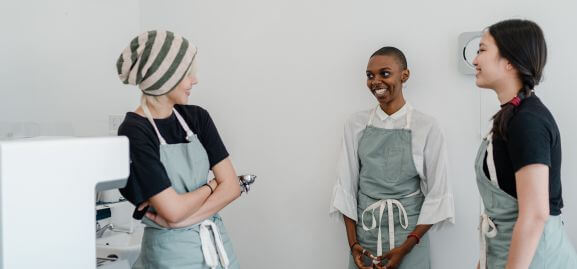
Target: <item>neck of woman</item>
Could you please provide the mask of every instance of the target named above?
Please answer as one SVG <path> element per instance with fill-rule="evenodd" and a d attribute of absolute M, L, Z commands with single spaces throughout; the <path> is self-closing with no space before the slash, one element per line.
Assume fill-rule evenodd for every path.
<path fill-rule="evenodd" d="M 144 112 L 143 107 L 145 105 L 147 106 L 153 119 L 162 119 L 167 118 L 171 116 L 174 105 L 166 96 L 160 96 L 156 97 L 148 96 L 143 96 L 142 100 L 141 105 L 135 112 L 143 116 L 146 116 Z"/>
<path fill-rule="evenodd" d="M 522 82 L 520 80 L 516 79 L 517 80 L 509 80 L 503 83 L 499 87 L 495 88 L 495 91 L 497 95 L 501 105 L 502 105 L 510 101 L 516 96 L 517 96 L 520 90 L 523 86 Z"/>
<path fill-rule="evenodd" d="M 406 102 L 403 96 L 400 96 L 400 98 L 398 98 L 388 103 L 382 103 L 381 102 L 380 107 L 387 115 L 391 115 L 395 113 L 401 109 L 405 104 Z"/>

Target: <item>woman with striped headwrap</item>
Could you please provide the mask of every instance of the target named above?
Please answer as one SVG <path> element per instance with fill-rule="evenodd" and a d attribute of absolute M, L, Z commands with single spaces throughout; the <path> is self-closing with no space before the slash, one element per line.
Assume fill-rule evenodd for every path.
<path fill-rule="evenodd" d="M 208 112 L 199 106 L 187 105 L 191 87 L 197 83 L 194 66 L 197 49 L 184 38 L 168 31 L 148 31 L 133 39 L 117 60 L 118 75 L 123 83 L 138 86 L 142 92 L 141 105 L 133 112 L 128 112 L 118 131 L 119 135 L 127 136 L 130 142 L 130 173 L 126 187 L 121 190 L 122 195 L 137 207 L 134 218 L 144 218 L 145 228 L 140 256 L 132 268 L 192 269 L 197 268 L 240 268 L 231 243 L 218 212 L 241 194 L 236 174 L 226 149 Z M 209 168 L 213 171 L 216 179 L 208 180 Z"/>

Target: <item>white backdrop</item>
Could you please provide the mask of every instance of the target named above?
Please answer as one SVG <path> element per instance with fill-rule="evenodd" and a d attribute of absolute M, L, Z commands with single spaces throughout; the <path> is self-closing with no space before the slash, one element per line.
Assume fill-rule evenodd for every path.
<path fill-rule="evenodd" d="M 476 89 L 473 77 L 459 74 L 457 70 L 457 37 L 462 32 L 479 30 L 499 20 L 514 17 L 529 18 L 541 24 L 550 48 L 544 83 L 536 90 L 554 114 L 562 132 L 564 165 L 562 170 L 565 204 L 564 216 L 572 241 L 577 244 L 577 198 L 570 192 L 577 187 L 577 149 L 574 105 L 577 95 L 573 85 L 577 84 L 574 48 L 577 38 L 573 33 L 577 3 L 573 1 L 464 1 L 454 0 L 427 2 L 405 1 L 252 0 L 238 1 L 160 1 L 143 0 L 118 2 L 51 1 L 34 10 L 24 10 L 26 3 L 10 2 L 20 10 L 2 17 L 2 25 L 9 25 L 9 35 L 20 37 L 13 39 L 3 36 L 2 60 L 11 64 L 0 67 L 4 87 L 0 92 L 0 122 L 11 121 L 64 122 L 72 126 L 76 135 L 107 135 L 107 117 L 133 110 L 139 101 L 136 88 L 122 86 L 116 76 L 114 63 L 120 52 L 137 33 L 151 29 L 167 29 L 182 34 L 199 47 L 199 82 L 189 101 L 209 110 L 228 148 L 239 173 L 253 173 L 259 176 L 252 192 L 224 210 L 223 215 L 243 268 L 345 268 L 349 256 L 343 223 L 329 221 L 328 209 L 344 121 L 350 114 L 375 104 L 365 85 L 364 72 L 369 55 L 381 46 L 390 45 L 400 48 L 407 54 L 411 76 L 404 95 L 416 108 L 437 117 L 449 142 L 450 176 L 455 194 L 457 224 L 449 229 L 431 233 L 433 268 L 474 268 L 478 255 L 477 225 L 478 217 L 478 197 L 473 171 L 473 162 L 484 124 L 497 105 L 493 92 Z M 63 20 L 66 8 L 84 11 L 84 16 Z"/>
<path fill-rule="evenodd" d="M 122 1 L 106 0 L 101 1 L 73 0 L 41 1 L 27 0 L 1 0 L 0 23 L 2 30 L 0 57 L 2 64 L 0 68 L 0 80 L 2 84 L 0 91 L 0 138 L 5 137 L 8 132 L 13 132 L 14 136 L 27 135 L 76 135 L 85 136 L 108 135 L 108 115 L 123 114 L 127 110 L 137 106 L 139 93 L 127 90 L 119 82 L 116 75 L 115 62 L 121 51 L 140 28 L 139 19 L 140 15 L 139 2 L 135 0 Z"/>

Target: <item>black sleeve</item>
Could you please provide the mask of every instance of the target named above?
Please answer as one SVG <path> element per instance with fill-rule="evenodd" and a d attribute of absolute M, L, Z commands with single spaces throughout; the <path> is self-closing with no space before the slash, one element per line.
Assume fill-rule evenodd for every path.
<path fill-rule="evenodd" d="M 198 136 L 200 141 L 206 149 L 208 156 L 210 164 L 211 169 L 215 165 L 229 156 L 229 154 L 224 144 L 212 119 L 209 114 L 206 110 L 201 108 L 199 115 L 199 125 Z"/>
<path fill-rule="evenodd" d="M 544 164 L 551 167 L 551 151 L 552 135 L 546 121 L 530 113 L 519 113 L 512 118 L 507 131 L 508 137 L 507 145 L 514 172 L 518 171 L 525 166 L 532 164 Z"/>
<path fill-rule="evenodd" d="M 150 135 L 149 130 L 137 125 L 123 124 L 119 129 L 118 135 L 127 136 L 129 140 L 130 160 L 130 173 L 126 187 L 120 190 L 121 194 L 134 205 L 138 205 L 153 196 L 171 186 L 171 182 L 163 165 L 160 160 L 159 147 L 157 143 Z"/>

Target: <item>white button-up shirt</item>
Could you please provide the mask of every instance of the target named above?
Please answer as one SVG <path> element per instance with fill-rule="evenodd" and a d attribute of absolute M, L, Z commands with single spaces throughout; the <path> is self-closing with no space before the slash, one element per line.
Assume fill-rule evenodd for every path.
<path fill-rule="evenodd" d="M 433 224 L 437 228 L 448 223 L 454 223 L 455 210 L 453 196 L 447 175 L 447 158 L 445 141 L 440 128 L 434 118 L 423 113 L 413 109 L 410 128 L 412 132 L 412 153 L 416 168 L 421 180 L 421 190 L 426 196 L 419 216 L 417 225 L 422 224 Z M 333 192 L 329 213 L 332 217 L 339 218 L 344 215 L 358 222 L 357 211 L 357 196 L 359 181 L 359 174 L 358 143 L 374 108 L 352 114 L 345 125 L 343 141 L 338 164 L 337 180 Z M 411 106 L 407 103 L 398 111 L 390 116 L 377 107 L 376 116 L 373 120 L 372 125 L 379 128 L 392 129 L 398 129 L 406 127 L 406 115 Z"/>

